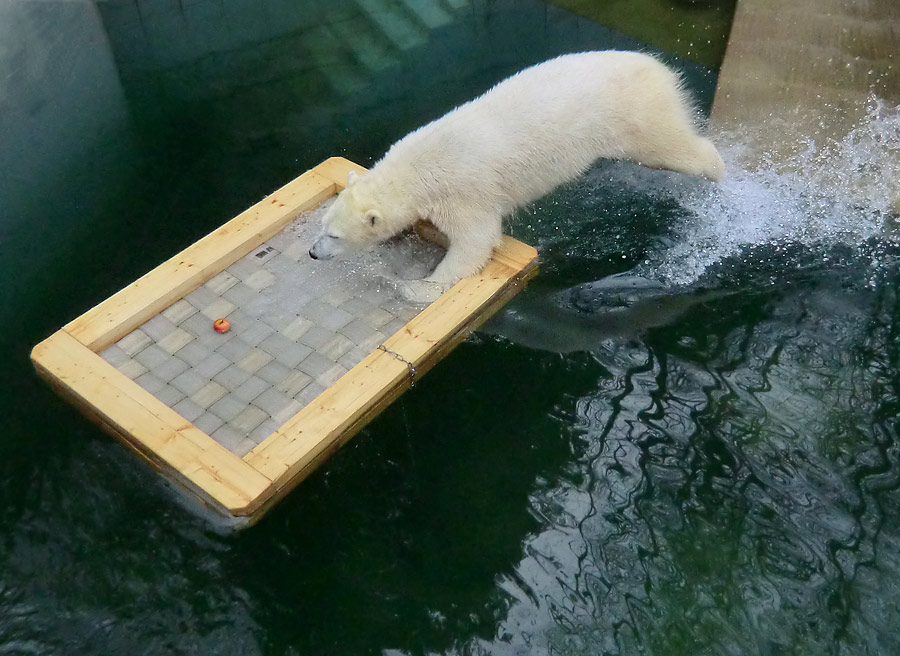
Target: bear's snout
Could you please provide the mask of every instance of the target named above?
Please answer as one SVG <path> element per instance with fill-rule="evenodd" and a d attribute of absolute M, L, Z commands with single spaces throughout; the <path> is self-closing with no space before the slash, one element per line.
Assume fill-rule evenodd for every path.
<path fill-rule="evenodd" d="M 309 250 L 309 256 L 315 260 L 331 260 L 335 255 L 334 238 L 325 235 L 320 237 L 314 242 Z"/>

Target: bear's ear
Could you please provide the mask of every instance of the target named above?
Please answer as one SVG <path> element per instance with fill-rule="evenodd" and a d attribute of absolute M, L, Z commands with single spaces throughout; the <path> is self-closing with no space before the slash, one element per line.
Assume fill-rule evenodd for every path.
<path fill-rule="evenodd" d="M 356 171 L 352 170 L 351 169 L 348 173 L 347 182 L 347 186 L 348 186 L 355 182 L 360 176 Z"/>
<path fill-rule="evenodd" d="M 365 219 L 369 225 L 374 227 L 376 224 L 382 220 L 382 216 L 380 212 L 374 209 L 369 209 L 365 215 Z"/>

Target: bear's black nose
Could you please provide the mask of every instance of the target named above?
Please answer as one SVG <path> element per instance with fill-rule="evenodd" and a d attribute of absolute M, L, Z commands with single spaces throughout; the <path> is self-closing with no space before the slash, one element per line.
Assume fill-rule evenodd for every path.
<path fill-rule="evenodd" d="M 318 259 L 317 255 L 314 253 L 313 249 L 310 249 L 309 252 L 309 256 L 313 259 Z"/>

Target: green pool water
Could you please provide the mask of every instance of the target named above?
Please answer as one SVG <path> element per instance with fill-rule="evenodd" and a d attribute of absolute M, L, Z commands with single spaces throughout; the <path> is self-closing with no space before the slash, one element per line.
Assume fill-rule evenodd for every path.
<path fill-rule="evenodd" d="M 4 384 L 0 412 L 0 654 L 190 654 L 281 655 L 430 654 L 877 655 L 900 653 L 900 418 L 898 253 L 881 187 L 894 173 L 889 154 L 900 146 L 900 111 L 874 103 L 865 123 L 825 158 L 813 147 L 787 167 L 731 172 L 721 186 L 610 161 L 511 218 L 509 231 L 540 249 L 542 272 L 525 291 L 250 530 L 225 533 L 181 503 L 146 466 L 52 393 L 32 372 L 27 353 L 51 332 L 325 157 L 338 154 L 371 165 L 395 139 L 525 66 L 571 50 L 667 46 L 623 22 L 609 28 L 550 4 L 534 1 L 350 2 L 135 0 L 44 2 L 5 0 L 0 6 L 0 280 Z M 682 72 L 702 109 L 710 107 L 716 67 L 662 55 Z M 715 135 L 729 163 L 742 148 L 740 134 Z M 679 16 L 714 4 L 671 1 Z"/>

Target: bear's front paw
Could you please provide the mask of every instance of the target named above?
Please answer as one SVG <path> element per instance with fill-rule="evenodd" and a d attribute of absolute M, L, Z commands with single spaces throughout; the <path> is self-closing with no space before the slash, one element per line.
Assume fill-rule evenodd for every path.
<path fill-rule="evenodd" d="M 400 286 L 400 290 L 403 298 L 410 302 L 418 304 L 425 304 L 430 303 L 437 299 L 447 288 L 440 283 L 424 280 L 404 281 Z"/>

